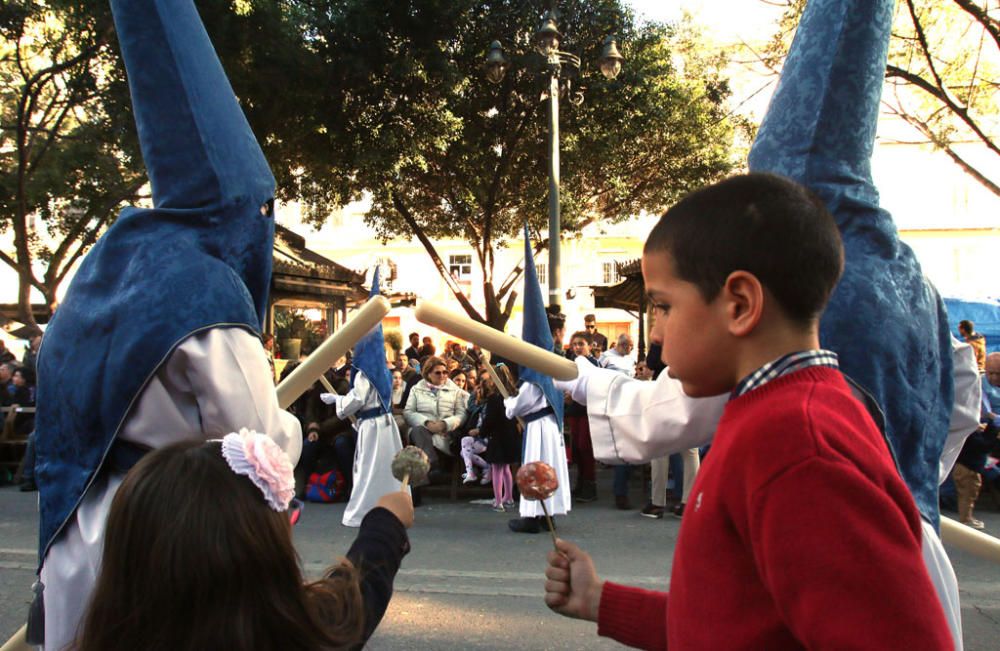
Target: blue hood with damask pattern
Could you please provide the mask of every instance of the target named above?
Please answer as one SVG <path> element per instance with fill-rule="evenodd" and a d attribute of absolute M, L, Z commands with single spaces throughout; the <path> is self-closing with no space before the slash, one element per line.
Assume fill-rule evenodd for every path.
<path fill-rule="evenodd" d="M 112 10 L 129 81 L 136 124 L 152 190 L 153 208 L 126 208 L 83 261 L 47 331 L 38 364 L 37 481 L 40 491 L 40 561 L 102 467 L 115 457 L 113 443 L 139 393 L 177 345 L 195 332 L 218 326 L 234 326 L 258 333 L 266 311 L 270 280 L 274 225 L 272 211 L 274 180 L 191 0 L 112 0 Z"/>

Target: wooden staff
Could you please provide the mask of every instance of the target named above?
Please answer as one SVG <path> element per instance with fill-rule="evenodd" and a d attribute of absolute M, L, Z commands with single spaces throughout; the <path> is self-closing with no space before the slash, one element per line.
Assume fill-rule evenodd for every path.
<path fill-rule="evenodd" d="M 499 377 L 488 358 L 483 360 L 488 373 L 497 389 L 503 398 L 506 399 L 510 397 L 510 395 L 505 386 Z M 518 415 L 517 420 L 521 426 L 523 432 L 526 426 L 522 418 Z M 485 349 L 482 350 L 489 357 L 491 357 L 491 353 Z"/>
<path fill-rule="evenodd" d="M 552 378 L 565 381 L 575 379 L 579 373 L 575 363 L 565 358 L 513 337 L 475 321 L 466 316 L 444 310 L 423 301 L 415 311 L 416 319 L 426 324 L 504 356 L 520 365 L 529 367 Z"/>
<path fill-rule="evenodd" d="M 276 388 L 278 403 L 281 409 L 286 409 L 300 396 L 340 358 L 346 354 L 357 342 L 374 328 L 391 309 L 389 301 L 380 295 L 368 300 L 349 321 L 321 344 L 311 355 L 297 366 Z"/>
<path fill-rule="evenodd" d="M 0 651 L 34 651 L 35 647 L 28 645 L 26 641 L 26 623 L 0 648 Z"/>
<path fill-rule="evenodd" d="M 977 531 L 950 518 L 942 516 L 940 529 L 942 540 L 948 544 L 996 563 L 1000 563 L 1000 540 L 984 533 Z"/>

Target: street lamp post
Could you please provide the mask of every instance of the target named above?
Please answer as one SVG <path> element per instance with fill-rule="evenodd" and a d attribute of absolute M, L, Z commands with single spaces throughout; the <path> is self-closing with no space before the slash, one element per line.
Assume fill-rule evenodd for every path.
<path fill-rule="evenodd" d="M 549 305 L 554 308 L 560 305 L 562 293 L 561 282 L 560 249 L 561 232 L 560 195 L 559 98 L 562 84 L 568 88 L 570 75 L 579 71 L 581 66 L 580 58 L 570 53 L 558 50 L 561 36 L 557 24 L 557 14 L 554 5 L 543 17 L 541 25 L 534 36 L 535 47 L 545 60 L 544 72 L 548 75 L 549 193 L 548 207 L 549 223 L 549 261 L 548 265 Z M 605 39 L 603 50 L 597 64 L 607 80 L 614 79 L 620 71 L 623 58 L 618 51 L 616 40 L 612 35 Z M 499 83 L 503 78 L 508 64 L 499 41 L 493 41 L 486 58 L 485 70 L 487 79 L 493 83 Z M 576 97 L 582 102 L 582 93 L 577 93 Z M 564 74 L 564 67 L 568 68 L 568 74 Z"/>

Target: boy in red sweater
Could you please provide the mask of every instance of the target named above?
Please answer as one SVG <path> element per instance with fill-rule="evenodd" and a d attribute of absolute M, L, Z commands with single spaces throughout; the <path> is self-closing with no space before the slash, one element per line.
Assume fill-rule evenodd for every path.
<path fill-rule="evenodd" d="M 694 485 L 675 552 L 669 595 L 601 581 L 589 556 L 573 544 L 559 540 L 561 554 L 549 553 L 545 601 L 557 613 L 598 622 L 598 634 L 645 649 L 953 649 L 946 620 L 922 560 L 920 518 L 912 497 L 898 473 L 882 435 L 838 371 L 836 354 L 819 348 L 818 320 L 843 269 L 843 249 L 835 222 L 816 195 L 791 180 L 768 174 L 736 176 L 688 196 L 665 214 L 645 242 L 641 269 L 656 316 L 650 340 L 663 344 L 663 360 L 691 397 L 731 393 L 709 453 Z"/>

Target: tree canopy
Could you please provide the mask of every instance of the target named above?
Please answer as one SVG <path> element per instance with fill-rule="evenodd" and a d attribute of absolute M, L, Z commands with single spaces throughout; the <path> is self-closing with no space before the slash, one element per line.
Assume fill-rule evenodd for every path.
<path fill-rule="evenodd" d="M 279 198 L 301 202 L 309 220 L 320 224 L 334 208 L 367 195 L 373 200 L 366 218 L 382 237 L 412 236 L 421 241 L 460 301 L 472 317 L 502 328 L 510 313 L 520 269 L 496 271 L 494 252 L 518 235 L 525 221 L 536 234 L 546 222 L 547 158 L 546 82 L 530 40 L 548 3 L 541 0 L 400 0 L 386 4 L 357 0 L 203 0 L 198 9 L 277 178 Z M 114 217 L 120 203 L 137 199 L 144 177 L 107 4 L 99 0 L 39 2 L 21 0 L 2 6 L 3 141 L 0 145 L 1 228 L 14 228 L 17 255 L 0 257 L 21 272 L 24 306 L 31 285 L 51 299 L 66 271 Z M 562 49 L 580 56 L 583 68 L 563 102 L 561 117 L 562 231 L 571 235 L 595 220 L 619 221 L 644 210 L 659 211 L 690 190 L 725 175 L 739 158 L 731 152 L 737 123 L 727 110 L 728 87 L 721 58 L 701 56 L 697 32 L 688 25 L 639 24 L 619 0 L 559 2 Z M 434 246 L 435 238 L 458 237 L 467 240 L 485 276 L 485 306 L 474 307 L 451 277 Z M 614 34 L 626 59 L 619 78 L 607 82 L 596 65 L 605 35 Z M 512 64 L 500 85 L 488 84 L 482 71 L 485 55 L 492 40 L 500 39 Z M 52 251 L 33 235 L 32 218 L 41 220 L 59 243 Z M 48 264 L 43 278 L 33 272 L 35 259 Z M 684 74 L 673 64 L 682 56 Z"/>
<path fill-rule="evenodd" d="M 315 207 L 312 217 L 321 222 L 327 202 L 355 199 L 368 191 L 373 201 L 366 218 L 385 238 L 414 235 L 422 242 L 461 303 L 473 317 L 502 328 L 509 315 L 518 268 L 501 281 L 494 268 L 495 250 L 519 234 L 525 220 L 536 233 L 546 223 L 547 161 L 546 77 L 538 72 L 542 62 L 529 43 L 547 3 L 510 0 L 432 0 L 395 2 L 388 6 L 362 0 L 312 1 L 303 20 L 314 28 L 309 46 L 322 65 L 308 102 L 312 109 L 295 146 L 299 166 L 286 189 Z M 682 76 L 671 64 L 675 52 L 694 53 L 693 32 L 664 25 L 639 25 L 618 0 L 560 2 L 561 48 L 580 56 L 584 66 L 561 108 L 562 228 L 572 234 L 595 220 L 619 221 L 644 210 L 659 211 L 685 193 L 725 174 L 732 168 L 733 123 L 727 113 L 728 85 L 720 72 L 722 61 L 690 59 Z M 484 274 L 486 306 L 482 313 L 464 297 L 434 248 L 433 238 L 460 237 L 468 241 Z M 610 82 L 601 77 L 596 64 L 605 36 L 615 34 L 626 60 L 620 77 Z M 487 83 L 482 68 L 490 42 L 500 39 L 512 64 L 499 85 Z"/>
<path fill-rule="evenodd" d="M 144 182 L 129 112 L 127 90 L 109 42 L 112 32 L 109 11 L 83 2 L 49 2 L 6 2 L 0 9 L 0 159 L 0 232 L 13 232 L 14 255 L 0 251 L 0 259 L 19 273 L 19 303 L 22 322 L 34 325 L 29 299 L 32 286 L 41 292 L 50 306 L 54 302 L 56 288 L 109 222 L 113 220 L 119 204 L 135 198 Z"/>

